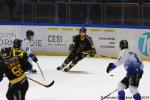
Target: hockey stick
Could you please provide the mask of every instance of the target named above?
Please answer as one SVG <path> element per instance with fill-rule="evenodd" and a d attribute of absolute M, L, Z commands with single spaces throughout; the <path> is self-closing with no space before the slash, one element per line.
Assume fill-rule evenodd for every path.
<path fill-rule="evenodd" d="M 99 56 L 107 58 L 116 59 L 116 57 L 109 56 L 99 55 Z"/>
<path fill-rule="evenodd" d="M 99 55 L 99 56 L 107 58 L 116 59 L 116 57 L 109 56 Z M 85 54 L 89 54 L 91 52 L 89 51 L 86 51 L 81 53 Z"/>
<path fill-rule="evenodd" d="M 41 85 L 47 88 L 51 87 L 54 83 L 56 81 L 53 80 L 50 84 L 46 85 L 39 82 L 31 78 L 27 77 L 28 79 L 32 81 Z"/>
<path fill-rule="evenodd" d="M 103 100 L 112 94 L 118 90 L 119 89 L 116 89 L 110 93 L 102 98 L 101 100 Z"/>
<path fill-rule="evenodd" d="M 36 62 L 38 66 L 38 67 L 40 70 L 42 76 L 45 81 L 44 73 L 43 75 L 43 73 L 38 63 L 39 62 Z"/>

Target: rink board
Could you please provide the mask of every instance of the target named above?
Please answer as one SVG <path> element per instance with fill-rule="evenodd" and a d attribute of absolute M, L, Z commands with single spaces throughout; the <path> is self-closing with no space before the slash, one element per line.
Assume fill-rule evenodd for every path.
<path fill-rule="evenodd" d="M 72 42 L 72 37 L 73 35 L 77 35 L 79 30 L 80 26 L 72 26 L 74 25 L 69 26 L 65 25 L 66 26 L 56 25 L 7 25 L 0 25 L 0 48 L 8 46 L 12 46 L 12 43 L 15 38 L 18 38 L 23 39 L 25 36 L 25 32 L 28 30 L 32 30 L 36 33 L 35 34 L 34 40 L 32 44 L 32 51 L 38 53 L 36 54 L 53 55 L 67 55 L 69 51 L 68 47 Z M 87 28 L 87 34 L 93 38 L 93 41 L 96 48 L 97 54 L 98 56 L 103 57 L 117 57 L 118 54 L 120 50 L 119 47 L 119 41 L 123 39 L 128 40 L 129 44 L 129 48 L 133 50 L 140 56 L 144 59 L 146 60 L 150 60 L 150 29 L 142 28 L 125 28 L 103 27 L 99 26 L 95 27 L 89 26 Z"/>

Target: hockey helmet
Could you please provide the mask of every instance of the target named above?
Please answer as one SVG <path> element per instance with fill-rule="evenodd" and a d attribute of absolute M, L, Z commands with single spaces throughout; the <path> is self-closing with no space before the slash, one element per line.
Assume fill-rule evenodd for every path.
<path fill-rule="evenodd" d="M 128 48 L 128 41 L 126 40 L 121 40 L 119 46 L 121 49 L 122 50 Z"/>
<path fill-rule="evenodd" d="M 13 43 L 13 47 L 16 48 L 20 48 L 21 46 L 22 40 L 18 39 L 15 39 Z"/>
<path fill-rule="evenodd" d="M 29 31 L 26 31 L 26 36 L 33 36 L 34 34 L 35 33 L 31 30 L 27 30 Z"/>
<path fill-rule="evenodd" d="M 85 27 L 83 27 L 79 29 L 79 33 L 82 32 L 86 33 L 86 31 L 87 31 Z"/>
<path fill-rule="evenodd" d="M 6 47 L 1 49 L 1 53 L 2 57 L 6 57 L 10 55 L 11 49 L 11 47 Z"/>

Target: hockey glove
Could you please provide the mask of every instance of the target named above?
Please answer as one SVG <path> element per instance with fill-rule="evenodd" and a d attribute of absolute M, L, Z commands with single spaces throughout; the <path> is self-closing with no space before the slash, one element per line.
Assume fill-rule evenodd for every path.
<path fill-rule="evenodd" d="M 90 57 L 94 57 L 96 53 L 96 51 L 94 47 L 91 51 L 90 49 Z"/>
<path fill-rule="evenodd" d="M 37 57 L 33 54 L 32 53 L 28 56 L 31 57 L 34 62 L 36 63 L 38 61 Z"/>
<path fill-rule="evenodd" d="M 107 66 L 106 72 L 108 73 L 112 70 L 116 68 L 116 65 L 113 63 L 109 63 L 108 68 Z"/>

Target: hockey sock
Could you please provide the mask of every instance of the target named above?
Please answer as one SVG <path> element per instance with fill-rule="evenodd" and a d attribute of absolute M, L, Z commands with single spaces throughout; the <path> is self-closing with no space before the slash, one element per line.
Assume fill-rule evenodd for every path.
<path fill-rule="evenodd" d="M 62 66 L 65 67 L 68 65 L 65 63 L 63 63 Z"/>
<path fill-rule="evenodd" d="M 141 95 L 138 93 L 137 93 L 133 95 L 133 98 L 136 100 L 141 100 Z"/>
<path fill-rule="evenodd" d="M 69 66 L 70 70 L 75 64 L 71 63 Z"/>
<path fill-rule="evenodd" d="M 118 96 L 119 100 L 125 100 L 125 92 L 123 91 L 118 91 Z"/>

